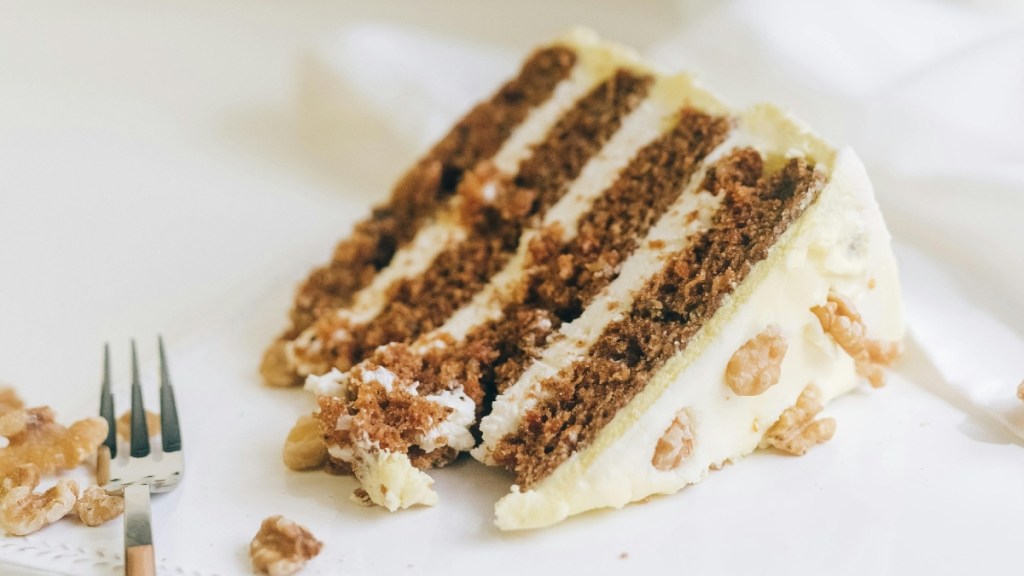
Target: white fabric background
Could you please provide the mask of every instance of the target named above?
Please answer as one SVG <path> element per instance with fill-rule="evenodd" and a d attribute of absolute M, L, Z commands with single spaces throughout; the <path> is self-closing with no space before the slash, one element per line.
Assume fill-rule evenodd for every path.
<path fill-rule="evenodd" d="M 1017 573 L 1024 506 L 1024 451 L 1009 429 L 1024 430 L 1024 407 L 1012 394 L 1024 371 L 1024 249 L 1024 13 L 1019 2 L 869 1 L 854 3 L 799 1 L 543 3 L 433 2 L 48 2 L 0 0 L 0 380 L 15 384 L 32 403 L 50 403 L 69 419 L 94 412 L 102 342 L 112 341 L 122 391 L 126 388 L 128 338 L 137 337 L 151 366 L 157 330 L 169 340 L 191 466 L 184 487 L 154 501 L 158 554 L 163 573 L 245 574 L 245 546 L 264 515 L 283 512 L 305 522 L 329 544 L 308 573 L 470 573 L 485 562 L 511 574 L 556 566 L 593 572 L 816 573 Z M 768 100 L 784 105 L 835 142 L 851 144 L 865 160 L 898 247 L 914 336 L 889 388 L 850 395 L 829 406 L 841 429 L 832 443 L 800 460 L 759 454 L 678 495 L 610 514 L 590 515 L 538 535 L 502 537 L 489 528 L 489 507 L 508 479 L 468 462 L 438 474 L 441 507 L 391 517 L 347 505 L 350 480 L 287 473 L 276 464 L 281 439 L 307 397 L 258 388 L 255 368 L 263 346 L 282 325 L 292 287 L 373 202 L 384 197 L 395 175 L 460 113 L 509 74 L 525 51 L 575 23 L 638 47 L 666 69 L 688 69 L 736 105 Z M 115 574 L 120 563 L 120 526 L 90 530 L 67 522 L 25 539 L 0 538 L 0 572 L 35 569 L 71 574 Z"/>

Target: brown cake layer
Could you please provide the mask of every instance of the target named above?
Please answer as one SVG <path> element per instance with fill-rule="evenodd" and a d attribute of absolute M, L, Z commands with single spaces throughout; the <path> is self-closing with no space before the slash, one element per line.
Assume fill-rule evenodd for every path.
<path fill-rule="evenodd" d="M 516 252 L 521 234 L 528 226 L 535 225 L 548 209 L 561 198 L 588 160 L 596 154 L 619 128 L 624 117 L 644 100 L 653 78 L 620 69 L 581 99 L 558 122 L 544 141 L 537 145 L 512 179 L 500 183 L 497 201 L 492 204 L 476 204 L 477 212 L 467 215 L 472 227 L 467 239 L 437 256 L 423 274 L 399 282 L 389 291 L 387 304 L 375 318 L 366 324 L 346 327 L 352 338 L 323 349 L 327 362 L 344 371 L 382 345 L 394 342 L 406 342 L 441 325 L 457 309 L 467 303 Z M 333 334 L 334 328 L 329 322 L 322 327 L 325 335 Z"/>
<path fill-rule="evenodd" d="M 420 438 L 449 415 L 450 409 L 424 397 L 447 387 L 448 380 L 457 379 L 463 383 L 465 394 L 479 404 L 484 394 L 477 384 L 479 372 L 472 362 L 453 362 L 438 355 L 420 356 L 412 353 L 407 346 L 388 346 L 377 351 L 374 357 L 375 362 L 367 362 L 352 370 L 351 375 L 362 382 L 360 386 L 351 388 L 349 398 L 317 397 L 319 410 L 316 416 L 328 445 L 351 446 L 356 444 L 354 439 L 366 435 L 381 450 L 407 454 L 414 466 L 425 469 L 450 463 L 458 454 L 455 449 L 444 447 L 428 453 L 415 446 Z M 385 365 L 396 383 L 389 392 L 375 380 L 363 381 L 362 370 L 371 371 Z M 351 417 L 347 426 L 339 430 L 338 421 L 344 413 Z M 349 472 L 347 463 L 334 459 L 338 471 Z"/>
<path fill-rule="evenodd" d="M 495 389 L 499 393 L 516 381 L 530 361 L 542 351 L 547 337 L 563 323 L 576 319 L 596 294 L 616 278 L 622 265 L 656 222 L 682 193 L 686 183 L 706 156 L 724 140 L 729 130 L 729 120 L 685 107 L 678 115 L 673 128 L 640 150 L 609 189 L 596 199 L 592 207 L 579 221 L 576 235 L 567 243 L 562 243 L 559 229 L 546 230 L 531 248 L 533 265 L 519 298 L 506 307 L 500 319 L 479 328 L 467 337 L 468 342 L 492 340 L 498 355 L 492 367 Z"/>
<path fill-rule="evenodd" d="M 466 171 L 471 170 L 477 163 L 494 155 L 516 127 L 525 119 L 531 109 L 541 104 L 551 96 L 559 82 L 567 78 L 577 58 L 571 48 L 556 46 L 537 51 L 525 62 L 518 76 L 504 85 L 491 99 L 476 106 L 397 183 L 388 202 L 375 208 L 369 218 L 358 223 L 350 236 L 337 246 L 330 263 L 313 271 L 299 289 L 291 315 L 292 325 L 283 337 L 293 338 L 314 321 L 321 311 L 335 309 L 348 304 L 354 292 L 367 285 L 378 271 L 389 263 L 396 250 L 408 241 L 445 199 L 453 194 Z"/>
<path fill-rule="evenodd" d="M 503 318 L 475 329 L 460 344 L 442 336 L 443 346 L 433 346 L 417 354 L 406 343 L 380 347 L 352 373 L 360 383 L 353 399 L 321 401 L 321 408 L 326 417 L 323 424 L 331 442 L 344 443 L 340 436 L 364 432 L 383 449 L 406 452 L 414 449 L 411 458 L 418 467 L 447 464 L 455 453 L 423 454 L 414 451 L 415 441 L 426 432 L 424 425 L 446 417 L 446 410 L 424 396 L 449 390 L 456 381 L 476 404 L 478 418 L 487 410 L 485 396 L 493 398 L 497 376 L 497 389 L 518 375 L 520 366 L 543 349 L 547 335 L 563 321 L 571 321 L 594 295 L 616 277 L 621 262 L 632 252 L 656 221 L 678 197 L 704 157 L 724 139 L 729 129 L 728 120 L 687 108 L 678 113 L 674 127 L 642 149 L 580 219 L 575 238 L 565 243 L 558 230 L 548 230 L 531 247 L 533 266 L 527 271 L 516 301 L 505 308 Z M 384 394 L 379 382 L 364 382 L 359 373 L 383 367 L 393 374 L 392 393 Z M 351 429 L 341 432 L 335 430 L 336 413 L 346 403 L 353 418 Z"/>
<path fill-rule="evenodd" d="M 821 179 L 803 159 L 792 159 L 775 174 L 764 175 L 762 158 L 752 149 L 737 150 L 709 171 L 703 187 L 714 194 L 724 194 L 722 205 L 714 217 L 711 228 L 694 239 L 689 247 L 673 256 L 662 271 L 650 279 L 637 294 L 630 312 L 623 318 L 608 325 L 585 358 L 563 369 L 559 374 L 540 383 L 547 395 L 527 414 L 519 428 L 500 441 L 493 454 L 494 461 L 515 472 L 518 486 L 525 489 L 542 479 L 574 453 L 587 447 L 622 407 L 635 397 L 667 360 L 685 348 L 692 337 L 717 311 L 725 297 L 746 277 L 753 265 L 764 259 L 777 239 L 816 197 Z"/>

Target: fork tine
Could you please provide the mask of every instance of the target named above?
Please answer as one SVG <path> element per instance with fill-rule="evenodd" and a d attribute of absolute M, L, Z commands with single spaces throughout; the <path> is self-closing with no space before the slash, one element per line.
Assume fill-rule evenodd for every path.
<path fill-rule="evenodd" d="M 100 402 L 100 416 L 106 420 L 108 425 L 107 437 L 103 444 L 109 449 L 111 457 L 116 457 L 117 445 L 116 425 L 114 415 L 114 408 L 113 397 L 111 392 L 110 359 L 109 343 L 105 343 L 104 348 L 104 363 Z"/>
<path fill-rule="evenodd" d="M 135 342 L 133 338 L 131 345 L 132 355 L 132 369 L 133 373 L 132 390 L 131 423 L 131 439 L 130 456 L 135 457 L 144 457 L 150 454 L 149 436 L 142 396 L 137 355 Z"/>
<path fill-rule="evenodd" d="M 181 451 L 181 441 L 180 430 L 173 388 L 169 374 L 169 369 L 162 336 L 158 336 L 161 374 L 160 393 L 160 411 L 162 446 L 164 453 Z"/>

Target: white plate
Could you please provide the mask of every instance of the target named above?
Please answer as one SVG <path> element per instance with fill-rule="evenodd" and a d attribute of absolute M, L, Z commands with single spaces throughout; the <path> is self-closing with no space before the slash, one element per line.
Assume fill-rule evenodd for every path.
<path fill-rule="evenodd" d="M 886 389 L 862 388 L 827 407 L 840 424 L 835 439 L 799 459 L 760 452 L 709 477 L 703 484 L 618 511 L 586 514 L 539 533 L 502 534 L 491 525 L 491 507 L 511 483 L 506 475 L 467 459 L 435 473 L 441 503 L 436 507 L 395 513 L 359 507 L 347 499 L 355 484 L 351 478 L 287 471 L 280 463 L 281 442 L 296 414 L 313 406 L 310 397 L 298 390 L 268 390 L 259 386 L 255 367 L 263 346 L 279 326 L 285 293 L 278 291 L 250 311 L 192 339 L 190 350 L 170 349 L 183 424 L 188 470 L 181 488 L 153 500 L 161 574 L 243 574 L 248 568 L 246 546 L 264 516 L 281 513 L 308 526 L 327 545 L 304 574 L 475 574 L 486 564 L 494 574 L 577 572 L 609 574 L 630 570 L 658 573 L 678 571 L 737 573 L 753 570 L 816 573 L 996 572 L 1015 560 L 1018 532 L 1005 528 L 1024 511 L 1024 473 L 1019 446 L 1007 432 L 983 417 L 968 415 L 949 403 L 941 378 L 913 341 Z M 0 553 L 16 562 L 76 574 L 117 573 L 121 527 L 116 522 L 94 530 L 67 522 L 25 539 L 0 539 Z"/>
<path fill-rule="evenodd" d="M 349 503 L 352 479 L 287 471 L 280 463 L 281 444 L 296 415 L 313 405 L 304 392 L 262 388 L 256 370 L 263 348 L 281 327 L 294 285 L 384 190 L 415 147 L 380 130 L 350 134 L 339 150 L 302 139 L 293 96 L 296 68 L 290 54 L 322 26 L 307 13 L 291 22 L 288 13 L 184 8 L 156 19 L 144 8 L 112 7 L 54 14 L 26 6 L 11 20 L 0 19 L 0 66 L 6 106 L 0 115 L 0 378 L 18 385 L 32 403 L 53 403 L 66 418 L 94 413 L 102 341 L 113 343 L 120 405 L 126 407 L 127 338 L 139 336 L 151 402 L 155 331 L 167 337 L 183 422 L 188 471 L 180 489 L 154 499 L 156 543 L 161 574 L 248 574 L 247 545 L 265 515 L 284 514 L 308 526 L 326 545 L 304 574 L 423 574 L 624 573 L 1007 573 L 1019 568 L 1019 519 L 1024 517 L 1024 468 L 1020 442 L 961 396 L 913 341 L 886 389 L 861 389 L 828 406 L 838 423 L 836 438 L 799 459 L 758 453 L 679 493 L 614 512 L 589 513 L 542 532 L 502 535 L 491 525 L 491 506 L 510 484 L 507 475 L 467 460 L 436 473 L 439 506 L 393 514 Z M 932 294 L 934 286 L 920 272 L 932 265 L 953 273 L 948 289 L 923 312 L 941 314 L 944 305 L 983 312 L 1009 324 L 1007 345 L 1024 327 L 1018 292 L 1022 282 L 1019 246 L 1020 182 L 992 167 L 953 179 L 885 147 L 887 115 L 907 110 L 879 96 L 849 114 L 877 130 L 843 132 L 877 159 L 868 163 L 903 259 L 907 294 Z M 120 523 L 90 529 L 65 521 L 28 538 L 0 538 L 0 572 L 30 574 L 29 568 L 76 575 L 113 574 L 120 570 Z M 949 80 L 926 75 L 896 91 L 897 96 Z M 909 115 L 900 132 L 934 126 L 934 117 Z M 717 11 L 716 31 L 732 22 Z"/>

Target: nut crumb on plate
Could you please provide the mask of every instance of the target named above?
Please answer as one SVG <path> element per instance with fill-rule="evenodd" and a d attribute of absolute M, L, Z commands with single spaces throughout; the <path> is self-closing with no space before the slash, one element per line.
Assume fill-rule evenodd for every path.
<path fill-rule="evenodd" d="M 116 431 L 118 436 L 129 443 L 131 439 L 131 411 L 129 410 L 121 414 L 116 421 Z M 144 410 L 148 433 L 150 437 L 158 435 L 161 430 L 161 424 L 159 414 L 148 410 Z"/>
<path fill-rule="evenodd" d="M 82 419 L 67 427 L 56 423 L 52 409 L 45 407 L 12 410 L 0 417 L 0 436 L 7 437 L 8 445 L 0 449 L 0 476 L 5 476 L 19 466 L 28 463 L 35 464 L 43 475 L 76 467 L 92 455 L 106 438 L 107 424 L 105 420 L 97 417 Z"/>
<path fill-rule="evenodd" d="M 76 481 L 69 479 L 61 479 L 52 487 L 41 493 L 34 492 L 40 481 L 39 468 L 33 464 L 25 464 L 14 469 L 7 474 L 0 485 L 0 526 L 9 534 L 20 536 L 27 535 L 59 520 L 69 513 L 74 507 L 78 497 L 78 487 Z"/>
<path fill-rule="evenodd" d="M 279 515 L 266 518 L 263 522 L 259 531 L 250 544 L 250 555 L 255 571 L 273 576 L 289 576 L 297 572 L 311 559 L 320 553 L 322 544 L 305 528 Z"/>
<path fill-rule="evenodd" d="M 798 397 L 795 405 L 784 410 L 777 421 L 768 429 L 760 444 L 761 448 L 772 447 L 794 455 L 803 455 L 812 446 L 828 441 L 834 435 L 836 423 L 833 418 L 813 419 L 823 408 L 821 401 L 821 392 L 814 384 L 809 384 Z"/>
<path fill-rule="evenodd" d="M 321 468 L 327 460 L 327 449 L 317 420 L 311 415 L 304 415 L 299 418 L 287 437 L 283 450 L 283 461 L 288 468 L 300 471 Z"/>
<path fill-rule="evenodd" d="M 92 486 L 84 491 L 73 508 L 80 519 L 85 525 L 92 527 L 98 526 L 115 518 L 124 512 L 124 501 L 121 495 L 111 495 L 98 486 Z"/>
<path fill-rule="evenodd" d="M 24 404 L 23 402 L 12 387 L 4 386 L 0 386 L 0 416 L 19 409 L 23 408 Z"/>
<path fill-rule="evenodd" d="M 276 341 L 266 350 L 260 364 L 260 372 L 266 384 L 275 387 L 289 387 L 297 385 L 302 381 L 294 372 L 289 364 L 286 351 L 287 347 L 287 341 L 281 339 Z"/>

